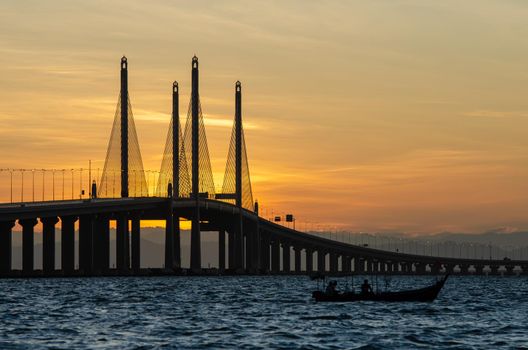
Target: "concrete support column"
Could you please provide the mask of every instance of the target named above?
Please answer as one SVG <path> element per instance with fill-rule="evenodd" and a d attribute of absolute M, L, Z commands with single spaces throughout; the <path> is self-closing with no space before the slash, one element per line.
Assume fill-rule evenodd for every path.
<path fill-rule="evenodd" d="M 311 248 L 307 248 L 305 249 L 306 259 L 306 272 L 308 273 L 312 273 L 313 271 L 313 254 L 314 250 Z"/>
<path fill-rule="evenodd" d="M 436 275 L 439 274 L 440 274 L 441 264 L 437 263 L 432 263 L 434 264 L 430 264 L 431 273 Z"/>
<path fill-rule="evenodd" d="M 109 216 L 99 215 L 97 222 L 98 230 L 97 234 L 100 235 L 99 239 L 100 255 L 101 257 L 99 263 L 99 267 L 101 271 L 105 272 L 110 269 L 110 221 L 108 217 Z"/>
<path fill-rule="evenodd" d="M 94 222 L 94 248 L 93 257 L 94 273 L 99 274 L 108 271 L 110 262 L 110 233 L 109 220 L 108 216 L 102 214 L 98 214 Z"/>
<path fill-rule="evenodd" d="M 326 252 L 322 250 L 318 250 L 317 253 L 318 271 L 319 273 L 323 273 L 326 272 Z"/>
<path fill-rule="evenodd" d="M 295 272 L 298 274 L 302 273 L 301 272 L 301 248 L 296 246 L 295 248 L 294 246 L 294 254 L 295 264 L 294 262 L 295 268 Z"/>
<path fill-rule="evenodd" d="M 73 273 L 75 266 L 75 221 L 78 219 L 74 216 L 62 216 L 61 219 L 61 268 L 64 274 L 69 274 Z"/>
<path fill-rule="evenodd" d="M 372 263 L 372 272 L 375 274 L 379 273 L 379 261 L 377 260 L 373 260 Z"/>
<path fill-rule="evenodd" d="M 373 264 L 371 260 L 369 259 L 370 260 L 366 260 L 366 272 L 370 274 L 373 272 Z"/>
<path fill-rule="evenodd" d="M 291 268 L 290 253 L 290 246 L 289 242 L 282 242 L 283 265 L 283 272 L 290 272 Z"/>
<path fill-rule="evenodd" d="M 426 273 L 426 264 L 424 263 L 416 263 L 415 266 L 416 270 L 415 273 L 421 275 L 425 275 Z"/>
<path fill-rule="evenodd" d="M 455 266 L 456 265 L 449 264 L 445 266 L 446 270 L 446 273 L 451 273 L 455 272 L 453 270 Z"/>
<path fill-rule="evenodd" d="M 181 238 L 180 219 L 179 214 L 173 212 L 173 247 L 172 251 L 173 255 L 173 264 L 174 268 L 179 269 L 181 268 Z"/>
<path fill-rule="evenodd" d="M 355 272 L 359 274 L 363 274 L 365 271 L 365 259 L 361 257 L 356 257 L 355 260 Z"/>
<path fill-rule="evenodd" d="M 245 245 L 244 242 L 242 218 L 238 215 L 236 215 L 234 225 L 234 264 L 235 270 L 239 270 L 239 271 L 244 269 L 244 249 Z"/>
<path fill-rule="evenodd" d="M 250 224 L 251 232 L 250 230 L 251 242 L 250 263 L 250 267 L 251 271 L 256 273 L 260 269 L 261 265 L 261 258 L 260 254 L 261 252 L 260 245 L 261 245 L 260 234 L 258 227 L 258 222 L 251 222 Z"/>
<path fill-rule="evenodd" d="M 254 250 L 253 252 L 254 244 L 254 236 L 250 229 L 249 225 L 244 225 L 245 233 L 243 236 L 245 236 L 245 266 L 247 271 L 251 271 L 254 270 L 253 262 L 254 256 Z"/>
<path fill-rule="evenodd" d="M 342 258 L 342 271 L 346 273 L 351 273 L 352 269 L 352 264 L 351 257 L 349 256 L 343 255 Z"/>
<path fill-rule="evenodd" d="M 498 270 L 500 266 L 498 265 L 490 265 L 491 273 L 493 275 L 498 275 L 499 273 L 499 271 Z"/>
<path fill-rule="evenodd" d="M 512 265 L 507 265 L 505 266 L 506 270 L 506 274 L 509 275 L 514 275 L 513 268 L 514 270 L 514 266 Z"/>
<path fill-rule="evenodd" d="M 259 222 L 257 221 L 252 224 L 252 225 L 254 237 L 253 252 L 254 252 L 253 257 L 252 263 L 255 271 L 257 272 L 261 270 L 262 268 L 262 257 L 261 255 L 262 251 L 261 244 L 262 246 L 262 241 L 260 235 Z"/>
<path fill-rule="evenodd" d="M 226 236 L 225 230 L 222 229 L 218 231 L 218 249 L 219 264 L 218 262 L 219 270 L 220 272 L 224 272 L 225 268 L 225 234 Z"/>
<path fill-rule="evenodd" d="M 330 272 L 335 273 L 339 272 L 338 271 L 338 254 L 334 252 L 331 252 L 330 255 Z"/>
<path fill-rule="evenodd" d="M 126 213 L 119 213 L 116 222 L 116 267 L 119 272 L 124 272 L 129 270 L 129 262 L 127 258 L 129 249 L 128 239 L 129 233 L 128 218 Z"/>
<path fill-rule="evenodd" d="M 12 269 L 12 229 L 14 226 L 14 221 L 5 221 L 0 223 L 0 273 L 3 274 L 10 272 Z"/>
<path fill-rule="evenodd" d="M 79 270 L 83 271 L 85 275 L 86 274 L 91 274 L 93 271 L 93 221 L 91 215 L 84 215 L 79 217 Z"/>
<path fill-rule="evenodd" d="M 387 271 L 387 265 L 386 261 L 380 261 L 379 264 L 379 272 L 382 273 L 386 273 Z"/>
<path fill-rule="evenodd" d="M 228 265 L 229 269 L 234 271 L 235 269 L 235 241 L 235 234 L 232 229 L 231 231 L 228 231 Z"/>
<path fill-rule="evenodd" d="M 165 221 L 166 219 L 165 240 L 165 258 L 164 265 L 165 269 L 173 270 L 173 266 L 174 258 L 173 252 L 174 244 L 173 246 L 174 231 L 173 233 L 174 227 L 172 208 L 169 204 L 169 208 L 167 211 Z"/>
<path fill-rule="evenodd" d="M 475 275 L 484 275 L 484 270 L 483 272 L 484 266 L 485 265 L 474 265 L 475 273 Z"/>
<path fill-rule="evenodd" d="M 263 272 L 268 272 L 270 269 L 270 239 L 268 234 L 263 232 L 260 232 L 261 244 L 260 251 L 261 249 L 261 265 L 260 267 Z"/>
<path fill-rule="evenodd" d="M 37 223 L 37 219 L 24 219 L 19 221 L 19 223 L 22 227 L 22 268 L 24 273 L 31 273 L 34 269 L 34 227 Z"/>
<path fill-rule="evenodd" d="M 469 269 L 470 265 L 464 264 L 459 264 L 460 274 L 463 275 L 468 275 L 470 274 Z"/>
<path fill-rule="evenodd" d="M 55 226 L 58 221 L 58 217 L 49 217 L 45 218 L 40 218 L 43 225 L 43 270 L 45 273 L 49 273 L 55 270 Z"/>
<path fill-rule="evenodd" d="M 274 237 L 272 240 L 271 247 L 271 257 L 272 259 L 271 264 L 271 268 L 274 273 L 276 273 L 280 272 L 280 244 L 277 238 Z"/>
<path fill-rule="evenodd" d="M 140 218 L 138 214 L 137 214 L 132 217 L 131 230 L 131 265 L 134 272 L 138 273 L 140 270 L 141 262 L 140 258 L 141 254 L 140 239 Z"/>

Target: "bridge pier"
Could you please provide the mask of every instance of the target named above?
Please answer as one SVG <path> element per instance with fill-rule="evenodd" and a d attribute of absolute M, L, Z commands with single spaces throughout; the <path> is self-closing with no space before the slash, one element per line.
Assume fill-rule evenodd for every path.
<path fill-rule="evenodd" d="M 252 270 L 252 246 L 253 248 L 252 240 L 252 236 L 248 229 L 248 225 L 244 225 L 244 228 L 245 232 L 243 232 L 242 237 L 244 249 L 245 254 L 242 256 L 246 259 L 243 259 L 243 265 L 245 266 L 245 270 L 249 272 L 250 271 Z"/>
<path fill-rule="evenodd" d="M 245 227 L 246 227 L 246 242 L 245 248 L 246 254 L 246 270 L 252 273 L 256 273 L 258 269 L 259 252 L 258 245 L 259 240 L 257 235 L 258 235 L 255 225 L 252 223 L 246 223 Z"/>
<path fill-rule="evenodd" d="M 343 255 L 342 254 L 341 267 L 342 272 L 349 274 L 351 271 L 351 259 L 349 256 Z"/>
<path fill-rule="evenodd" d="M 78 219 L 74 216 L 62 216 L 61 219 L 61 268 L 64 274 L 72 274 L 74 270 L 75 266 L 75 238 L 74 234 L 75 230 L 75 221 Z"/>
<path fill-rule="evenodd" d="M 469 272 L 470 265 L 468 264 L 459 264 L 460 274 L 463 275 L 470 275 L 470 270 Z"/>
<path fill-rule="evenodd" d="M 436 275 L 440 274 L 440 269 L 441 271 L 442 264 L 441 264 L 437 262 L 437 263 L 430 264 L 431 275 L 432 274 Z"/>
<path fill-rule="evenodd" d="M 283 241 L 282 240 L 282 244 L 283 264 L 282 269 L 284 273 L 289 273 L 291 269 L 290 252 L 290 246 L 289 242 Z"/>
<path fill-rule="evenodd" d="M 127 257 L 128 256 L 129 246 L 128 241 L 129 230 L 127 214 L 125 213 L 119 213 L 116 222 L 116 267 L 119 272 L 125 272 L 129 270 L 129 261 Z"/>
<path fill-rule="evenodd" d="M 473 265 L 473 266 L 475 270 L 475 275 L 484 275 L 484 265 Z"/>
<path fill-rule="evenodd" d="M 227 231 L 228 249 L 228 254 L 227 258 L 228 266 L 229 270 L 235 271 L 235 241 L 234 232 L 232 228 Z"/>
<path fill-rule="evenodd" d="M 363 274 L 365 271 L 365 259 L 361 257 L 356 257 L 354 258 L 355 272 L 359 274 Z"/>
<path fill-rule="evenodd" d="M 329 260 L 330 266 L 330 272 L 335 274 L 336 273 L 338 272 L 338 254 L 334 252 L 331 252 L 329 258 L 330 256 L 330 262 Z"/>
<path fill-rule="evenodd" d="M 499 275 L 499 271 L 498 271 L 500 266 L 498 265 L 489 265 L 489 267 L 491 271 L 490 275 Z"/>
<path fill-rule="evenodd" d="M 325 273 L 326 271 L 326 252 L 320 249 L 317 252 L 318 273 Z"/>
<path fill-rule="evenodd" d="M 181 237 L 180 218 L 179 213 L 173 211 L 173 250 L 173 264 L 174 268 L 179 269 L 181 268 Z"/>
<path fill-rule="evenodd" d="M 271 262 L 271 266 L 272 272 L 277 273 L 281 272 L 280 271 L 280 244 L 277 237 L 273 237 L 273 239 L 271 245 L 271 257 L 272 261 Z"/>
<path fill-rule="evenodd" d="M 98 214 L 95 219 L 94 224 L 95 227 L 94 232 L 94 248 L 93 259 L 94 273 L 99 274 L 108 271 L 109 267 L 110 257 L 110 233 L 109 220 L 108 216 L 102 214 Z"/>
<path fill-rule="evenodd" d="M 415 263 L 415 273 L 421 275 L 425 275 L 426 273 L 426 264 L 422 263 Z"/>
<path fill-rule="evenodd" d="M 237 214 L 234 221 L 234 234 L 233 241 L 234 247 L 233 251 L 234 255 L 234 270 L 239 272 L 244 270 L 244 247 L 243 226 L 241 215 Z"/>
<path fill-rule="evenodd" d="M 58 217 L 49 217 L 45 218 L 40 218 L 43 225 L 43 271 L 46 273 L 52 273 L 55 269 L 55 226 L 58 221 Z"/>
<path fill-rule="evenodd" d="M 509 275 L 513 275 L 515 274 L 514 271 L 513 272 L 515 266 L 513 265 L 507 265 L 505 266 L 506 270 L 506 274 Z"/>
<path fill-rule="evenodd" d="M 201 270 L 201 241 L 200 218 L 200 209 L 198 203 L 198 199 L 196 199 L 196 208 L 194 209 L 194 213 L 191 225 L 191 231 L 190 264 L 190 269 L 192 272 L 199 273 Z M 240 229 L 238 229 L 237 236 L 239 235 Z M 171 228 L 172 226 L 172 214 L 171 216 Z M 194 195 L 198 196 L 198 192 Z M 193 165 L 194 167 L 194 160 Z M 193 179 L 194 182 L 194 176 Z"/>
<path fill-rule="evenodd" d="M 132 268 L 135 273 L 139 273 L 141 264 L 140 258 L 141 254 L 140 253 L 141 249 L 140 244 L 140 218 L 139 214 L 134 214 L 131 219 L 131 262 Z"/>
<path fill-rule="evenodd" d="M 301 272 L 301 248 L 298 246 L 294 246 L 294 250 L 295 262 L 295 272 L 298 274 L 302 273 Z"/>
<path fill-rule="evenodd" d="M 173 250 L 174 246 L 173 242 L 174 234 L 174 227 L 172 205 L 172 199 L 169 204 L 166 215 L 165 220 L 165 248 L 164 246 L 165 252 L 165 260 L 164 265 L 165 269 L 172 270 L 174 266 L 173 267 L 174 259 L 174 254 Z M 194 226 L 194 221 L 193 224 Z"/>
<path fill-rule="evenodd" d="M 29 273 L 33 272 L 34 268 L 34 227 L 37 223 L 37 219 L 31 218 L 33 219 L 27 219 L 19 220 L 19 223 L 22 227 L 22 269 L 24 273 Z"/>
<path fill-rule="evenodd" d="M 373 272 L 373 263 L 370 259 L 366 259 L 366 273 L 368 274 L 372 274 Z"/>
<path fill-rule="evenodd" d="M 14 226 L 14 221 L 4 221 L 0 223 L 0 272 L 2 274 L 11 272 L 12 268 L 12 229 Z"/>
<path fill-rule="evenodd" d="M 226 232 L 222 229 L 218 231 L 218 250 L 219 248 L 218 255 L 219 260 L 218 267 L 219 265 L 219 270 L 222 274 L 225 270 L 226 263 L 225 252 L 225 238 Z"/>
<path fill-rule="evenodd" d="M 372 263 L 372 273 L 377 274 L 379 273 L 379 261 L 376 259 L 374 259 Z"/>
<path fill-rule="evenodd" d="M 94 238 L 93 229 L 93 221 L 91 215 L 83 215 L 79 217 L 79 269 L 83 274 L 90 275 L 93 271 L 93 236 Z"/>
<path fill-rule="evenodd" d="M 307 248 L 305 249 L 306 263 L 306 272 L 309 274 L 313 272 L 313 254 L 314 250 L 311 248 Z"/>
<path fill-rule="evenodd" d="M 260 270 L 265 273 L 269 272 L 270 268 L 270 241 L 269 234 L 265 233 L 266 232 L 261 232 L 260 235 L 261 244 L 260 249 L 261 253 L 260 254 Z"/>
<path fill-rule="evenodd" d="M 380 261 L 379 264 L 379 272 L 382 273 L 386 273 L 387 271 L 387 266 L 386 261 Z"/>

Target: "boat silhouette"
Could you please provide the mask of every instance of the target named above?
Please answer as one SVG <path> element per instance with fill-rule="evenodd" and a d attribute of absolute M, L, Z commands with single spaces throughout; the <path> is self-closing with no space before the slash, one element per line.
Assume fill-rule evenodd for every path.
<path fill-rule="evenodd" d="M 383 292 L 364 293 L 344 292 L 326 293 L 322 291 L 316 291 L 312 292 L 312 297 L 318 302 L 341 302 L 364 301 L 393 302 L 431 302 L 435 300 L 443 287 L 449 275 L 445 275 L 441 280 L 430 286 L 418 289 L 392 292 L 387 291 Z"/>

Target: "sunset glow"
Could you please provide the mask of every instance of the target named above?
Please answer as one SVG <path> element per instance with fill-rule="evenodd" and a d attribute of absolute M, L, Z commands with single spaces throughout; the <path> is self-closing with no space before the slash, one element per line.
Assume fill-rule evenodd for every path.
<path fill-rule="evenodd" d="M 260 202 L 262 215 L 293 213 L 300 222 L 316 224 L 328 229 L 379 232 L 433 233 L 445 231 L 479 232 L 496 229 L 528 230 L 528 74 L 527 63 L 528 7 L 522 2 L 454 1 L 304 2 L 299 1 L 254 3 L 184 2 L 149 1 L 148 7 L 121 1 L 25 1 L 1 2 L 0 8 L 0 168 L 53 169 L 87 169 L 90 159 L 94 172 L 103 166 L 119 92 L 119 60 L 124 53 L 128 58 L 130 97 L 145 169 L 159 171 L 170 116 L 172 81 L 180 82 L 181 119 L 185 120 L 190 91 L 191 56 L 200 57 L 200 94 L 216 188 L 221 188 L 234 114 L 233 85 L 239 79 L 243 85 L 243 116 L 254 198 Z M 2 172 L 1 202 L 9 201 L 8 173 Z M 72 192 L 67 178 L 67 195 Z"/>

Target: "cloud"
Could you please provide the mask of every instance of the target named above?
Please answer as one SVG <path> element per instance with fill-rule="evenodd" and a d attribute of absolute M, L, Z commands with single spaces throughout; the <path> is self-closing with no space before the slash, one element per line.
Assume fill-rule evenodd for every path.
<path fill-rule="evenodd" d="M 528 117 L 528 112 L 524 111 L 507 111 L 485 110 L 474 110 L 476 111 L 465 112 L 461 114 L 462 116 L 478 118 L 524 118 Z"/>

